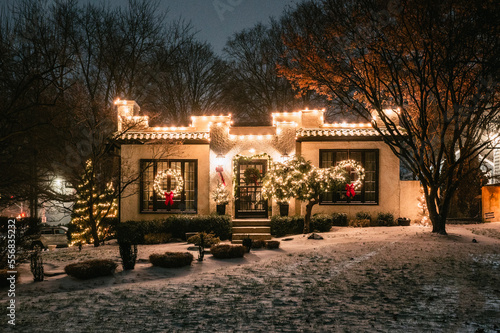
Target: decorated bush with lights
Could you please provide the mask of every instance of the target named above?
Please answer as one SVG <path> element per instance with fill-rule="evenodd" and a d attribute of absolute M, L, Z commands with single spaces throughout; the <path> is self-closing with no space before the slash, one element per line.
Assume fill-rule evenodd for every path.
<path fill-rule="evenodd" d="M 117 213 L 117 204 L 112 183 L 107 183 L 104 189 L 99 189 L 97 184 L 92 181 L 96 178 L 93 175 L 94 170 L 92 166 L 92 162 L 89 160 L 86 165 L 86 169 L 76 193 L 77 199 L 73 208 L 72 219 L 70 224 L 71 236 L 71 245 L 78 244 L 92 243 L 97 246 L 109 236 L 112 227 L 109 224 L 110 218 L 116 217 Z"/>
<path fill-rule="evenodd" d="M 346 196 L 354 196 L 355 192 L 362 184 L 364 177 L 364 169 L 356 162 L 352 160 L 342 161 L 335 166 L 328 168 L 318 168 L 312 165 L 311 161 L 306 161 L 303 157 L 297 156 L 287 161 L 273 163 L 263 182 L 263 196 L 268 199 L 272 198 L 279 202 L 285 202 L 293 198 L 306 202 L 306 210 L 303 233 L 308 233 L 310 229 L 311 216 L 313 206 L 319 203 L 320 196 L 326 192 L 339 189 L 345 186 L 347 192 Z M 348 169 L 355 172 L 358 178 L 352 183 L 350 179 Z"/>
<path fill-rule="evenodd" d="M 229 199 L 230 199 L 229 193 L 224 184 L 220 181 L 219 181 L 217 186 L 212 193 L 212 198 L 216 204 L 217 205 L 225 205 L 229 203 Z"/>

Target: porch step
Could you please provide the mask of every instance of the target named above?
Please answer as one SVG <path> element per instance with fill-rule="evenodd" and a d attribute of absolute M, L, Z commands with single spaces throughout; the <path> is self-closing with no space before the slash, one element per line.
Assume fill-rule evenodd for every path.
<path fill-rule="evenodd" d="M 243 239 L 247 238 L 251 238 L 253 240 L 270 240 L 272 237 L 270 233 L 270 219 L 233 219 L 232 238 L 232 244 L 241 244 Z"/>
<path fill-rule="evenodd" d="M 233 227 L 238 227 L 257 226 L 270 226 L 270 220 L 268 219 L 235 219 L 231 222 L 233 223 Z"/>
<path fill-rule="evenodd" d="M 232 243 L 235 244 L 241 244 L 243 239 L 247 238 L 247 237 L 252 239 L 253 240 L 268 240 L 272 239 L 272 237 L 270 233 L 233 233 L 232 238 Z"/>
<path fill-rule="evenodd" d="M 233 234 L 247 233 L 250 234 L 267 233 L 265 234 L 270 233 L 270 227 L 268 226 L 241 226 L 235 227 L 233 226 L 232 230 Z"/>

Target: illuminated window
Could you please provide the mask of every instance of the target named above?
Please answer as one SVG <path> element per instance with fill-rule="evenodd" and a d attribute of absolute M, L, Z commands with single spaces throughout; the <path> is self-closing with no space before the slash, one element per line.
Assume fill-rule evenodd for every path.
<path fill-rule="evenodd" d="M 351 159 L 361 164 L 365 170 L 365 178 L 361 188 L 356 190 L 356 195 L 348 202 L 352 204 L 378 204 L 378 150 L 320 150 L 320 167 L 325 168 L 333 166 L 344 160 Z M 328 192 L 320 198 L 320 204 L 346 204 L 348 201 L 345 188 L 343 186 L 340 190 Z M 356 175 L 353 171 L 351 174 L 351 181 L 356 180 Z"/>
<path fill-rule="evenodd" d="M 141 160 L 141 169 L 143 172 L 140 183 L 141 201 L 141 212 L 178 213 L 182 212 L 189 213 L 197 213 L 197 160 Z M 176 193 L 173 199 L 173 205 L 166 205 L 165 193 L 156 193 L 153 186 L 155 177 L 158 172 L 168 169 L 171 169 L 179 171 L 184 181 L 184 185 L 180 193 Z M 175 178 L 169 176 L 163 179 L 160 187 L 167 192 L 169 192 L 176 187 Z"/>

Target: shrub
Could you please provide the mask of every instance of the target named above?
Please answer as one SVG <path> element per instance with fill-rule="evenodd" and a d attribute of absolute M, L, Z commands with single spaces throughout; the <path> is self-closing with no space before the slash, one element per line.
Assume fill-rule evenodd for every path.
<path fill-rule="evenodd" d="M 264 240 L 254 240 L 252 243 L 252 247 L 253 249 L 257 249 L 265 247 L 266 243 Z"/>
<path fill-rule="evenodd" d="M 304 222 L 304 217 L 300 216 L 287 216 L 281 217 L 276 215 L 271 218 L 271 234 L 277 237 L 282 237 L 288 234 L 299 234 L 303 232 Z M 329 215 L 319 214 L 312 216 L 311 221 L 310 229 L 320 232 L 326 232 L 330 230 L 333 224 L 333 220 Z"/>
<path fill-rule="evenodd" d="M 333 213 L 332 216 L 332 225 L 335 226 L 348 226 L 348 222 L 347 215 L 346 213 Z"/>
<path fill-rule="evenodd" d="M 220 245 L 216 245 L 212 246 L 210 250 L 213 257 L 220 259 L 233 258 L 242 258 L 246 252 L 246 248 L 242 245 L 231 245 L 224 244 Z"/>
<path fill-rule="evenodd" d="M 66 266 L 64 270 L 69 275 L 78 279 L 88 279 L 102 276 L 113 275 L 114 272 L 117 266 L 117 264 L 111 260 L 105 259 L 95 259 L 72 264 Z"/>
<path fill-rule="evenodd" d="M 124 270 L 132 270 L 134 269 L 137 257 L 137 245 L 135 244 L 123 243 L 119 243 L 119 246 L 120 256 L 122 260 L 122 266 Z"/>
<path fill-rule="evenodd" d="M 410 226 L 410 224 L 411 220 L 408 218 L 403 218 L 405 217 L 401 218 L 401 217 L 397 219 L 397 224 L 400 226 Z"/>
<path fill-rule="evenodd" d="M 44 271 L 43 260 L 41 254 L 39 250 L 32 251 L 32 252 L 30 260 L 30 269 L 33 275 L 34 279 L 34 281 L 39 282 L 44 280 Z"/>
<path fill-rule="evenodd" d="M 394 219 L 394 218 L 393 214 L 389 213 L 379 213 L 377 217 L 377 225 L 382 226 L 392 226 L 397 225 L 397 223 Z"/>
<path fill-rule="evenodd" d="M 371 221 L 371 217 L 370 213 L 361 211 L 356 213 L 356 219 L 362 220 L 366 220 L 366 219 Z"/>
<path fill-rule="evenodd" d="M 281 217 L 276 215 L 271 218 L 270 230 L 271 228 L 271 234 L 277 237 L 281 237 L 290 234 L 297 234 L 302 233 L 303 229 L 304 221 L 304 217 L 298 216 L 291 216 Z"/>
<path fill-rule="evenodd" d="M 219 237 L 215 237 L 214 233 L 210 233 L 208 234 L 204 232 L 200 232 L 195 235 L 190 237 L 186 242 L 191 243 L 198 246 L 202 246 L 205 248 L 209 248 L 214 245 L 216 245 L 220 243 L 220 241 Z"/>
<path fill-rule="evenodd" d="M 116 234 L 117 240 L 119 244 L 142 244 L 144 241 L 144 234 L 145 226 L 140 223 L 143 221 L 127 221 L 121 223 L 116 226 Z M 143 222 L 147 223 L 146 221 Z"/>
<path fill-rule="evenodd" d="M 163 254 L 152 254 L 148 257 L 153 266 L 157 266 L 167 268 L 177 268 L 185 266 L 189 266 L 193 260 L 193 255 L 187 252 L 181 253 L 183 252 L 167 252 Z"/>
<path fill-rule="evenodd" d="M 162 244 L 167 243 L 172 239 L 172 235 L 168 233 L 149 233 L 145 235 L 144 236 L 144 243 L 147 244 Z"/>
<path fill-rule="evenodd" d="M 265 241 L 265 245 L 267 249 L 278 249 L 280 245 L 280 242 L 275 240 L 267 240 L 269 241 Z"/>
<path fill-rule="evenodd" d="M 242 240 L 242 244 L 245 248 L 246 249 L 246 253 L 249 253 L 252 246 L 253 240 L 247 236 L 247 237 Z"/>
<path fill-rule="evenodd" d="M 6 273 L 9 271 L 6 269 L 0 269 L 0 288 L 7 287 L 9 287 L 11 283 L 9 282 L 11 281 L 6 279 L 11 277 L 11 275 L 15 275 L 15 279 L 16 283 L 18 283 L 20 278 L 20 271 L 16 271 L 18 272 L 15 274 Z"/>
<path fill-rule="evenodd" d="M 354 227 L 369 227 L 371 223 L 372 222 L 368 219 L 355 219 L 349 221 L 349 226 Z"/>
<path fill-rule="evenodd" d="M 231 238 L 232 226 L 232 221 L 230 216 L 226 215 L 208 215 L 204 216 L 192 215 L 173 215 L 164 220 L 136 221 L 129 221 L 121 223 L 116 227 L 117 231 L 117 238 L 119 242 L 124 240 L 131 244 L 145 244 L 145 235 L 150 234 L 158 234 L 162 233 L 171 234 L 173 238 L 185 239 L 186 232 L 204 232 L 208 233 L 212 232 L 222 240 Z"/>
<path fill-rule="evenodd" d="M 333 220 L 331 216 L 324 214 L 317 214 L 319 215 L 314 215 L 311 219 L 311 221 L 310 230 L 320 232 L 327 232 L 331 229 L 333 224 Z"/>
<path fill-rule="evenodd" d="M 41 221 L 38 219 L 28 217 L 26 218 L 16 219 L 15 225 L 15 229 L 9 229 L 9 221 L 11 218 L 4 216 L 0 216 L 0 233 L 5 235 L 7 237 L 0 237 L 0 269 L 8 269 L 8 256 L 10 251 L 8 241 L 8 234 L 13 232 L 8 230 L 14 230 L 15 235 L 16 263 L 18 264 L 27 259 L 29 259 L 31 244 L 39 237 Z"/>

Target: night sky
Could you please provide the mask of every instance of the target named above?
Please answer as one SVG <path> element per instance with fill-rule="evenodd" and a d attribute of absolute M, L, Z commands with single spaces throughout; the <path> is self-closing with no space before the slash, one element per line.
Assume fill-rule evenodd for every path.
<path fill-rule="evenodd" d="M 286 7 L 298 2 L 297 0 L 160 0 L 162 10 L 169 9 L 169 14 L 168 18 L 171 20 L 182 18 L 191 22 L 199 40 L 208 41 L 213 47 L 216 52 L 221 53 L 227 39 L 235 33 L 245 28 L 249 28 L 260 22 L 267 23 L 272 15 L 278 19 Z M 108 2 L 118 5 L 126 5 L 129 0 L 113 0 Z M 100 0 L 79 0 L 82 2 L 100 2 Z"/>

